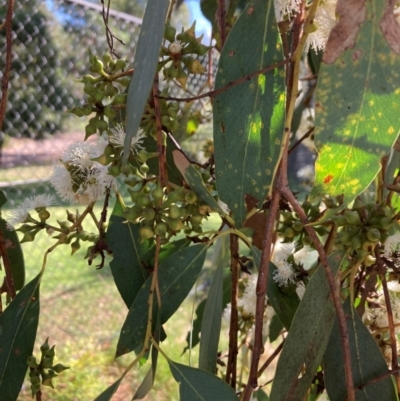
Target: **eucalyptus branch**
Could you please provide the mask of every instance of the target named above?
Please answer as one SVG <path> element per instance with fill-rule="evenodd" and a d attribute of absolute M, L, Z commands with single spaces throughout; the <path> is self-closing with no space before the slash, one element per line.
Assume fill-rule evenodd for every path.
<path fill-rule="evenodd" d="M 278 214 L 280 197 L 281 196 L 279 191 L 273 191 L 272 199 L 271 201 L 264 234 L 263 238 L 261 260 L 258 275 L 256 290 L 257 299 L 256 304 L 255 329 L 254 334 L 254 345 L 248 382 L 242 395 L 241 400 L 244 401 L 249 401 L 250 398 L 253 391 L 257 386 L 258 370 L 258 366 L 261 354 L 263 353 L 262 334 L 264 309 L 266 292 L 268 280 L 268 276 L 269 262 L 271 258 L 271 253 L 273 233 L 277 214 Z"/>
<path fill-rule="evenodd" d="M 262 374 L 268 367 L 279 354 L 281 351 L 284 345 L 285 341 L 285 338 L 278 346 L 274 351 L 268 358 L 264 363 L 259 370 L 257 374 L 257 375 L 259 378 Z"/>
<path fill-rule="evenodd" d="M 7 248 L 14 244 L 8 244 L 5 239 L 2 229 L 0 227 L 0 257 L 2 257 L 5 275 L 6 290 L 11 299 L 14 299 L 16 296 L 16 292 L 14 284 L 11 268 L 10 260 L 9 260 Z M 1 298 L 1 292 L 0 295 Z"/>
<path fill-rule="evenodd" d="M 267 72 L 275 69 L 289 63 L 291 60 L 285 60 L 278 62 L 271 65 L 262 69 L 249 74 L 235 81 L 230 82 L 226 85 L 218 89 L 213 90 L 196 96 L 184 98 L 180 98 L 168 96 L 158 96 L 160 99 L 171 100 L 179 102 L 190 102 L 194 100 L 198 100 L 207 97 L 214 98 L 218 95 L 233 87 L 248 81 L 257 76 L 263 74 Z"/>
<path fill-rule="evenodd" d="M 229 334 L 229 347 L 228 360 L 225 381 L 230 384 L 234 390 L 236 387 L 237 364 L 238 344 L 238 289 L 239 269 L 238 258 L 239 246 L 238 237 L 232 233 L 230 236 L 230 247 L 231 259 L 230 263 L 231 267 L 231 312 Z"/>
<path fill-rule="evenodd" d="M 6 111 L 8 92 L 9 78 L 11 69 L 12 57 L 12 21 L 14 5 L 14 0 L 8 0 L 6 19 L 2 25 L 1 28 L 5 27 L 6 33 L 6 58 L 2 81 L 2 95 L 0 103 L 0 132 L 2 129 Z"/>
<path fill-rule="evenodd" d="M 397 353 L 397 343 L 395 329 L 395 325 L 393 317 L 393 310 L 391 305 L 390 296 L 388 289 L 385 273 L 385 267 L 380 254 L 379 244 L 375 248 L 375 253 L 379 274 L 381 280 L 387 312 L 389 329 L 390 339 L 390 343 L 392 354 L 392 367 L 396 372 L 395 376 L 398 390 L 400 387 L 400 375 L 398 369 L 399 369 Z"/>

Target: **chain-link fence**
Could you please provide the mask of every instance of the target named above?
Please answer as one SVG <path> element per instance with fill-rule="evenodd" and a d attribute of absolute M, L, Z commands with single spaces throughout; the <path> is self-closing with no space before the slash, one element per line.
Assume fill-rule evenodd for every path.
<path fill-rule="evenodd" d="M 0 136 L 0 189 L 4 191 L 8 199 L 5 214 L 29 196 L 54 192 L 48 181 L 52 171 L 52 167 L 68 144 L 83 139 L 86 120 L 67 113 L 69 109 L 83 101 L 83 85 L 75 80 L 88 72 L 88 48 L 96 55 L 103 55 L 108 49 L 101 6 L 81 0 L 22 0 L 15 3 L 13 22 L 13 53 L 6 118 Z M 82 348 L 88 344 L 96 349 L 110 343 L 110 336 L 115 339 L 127 311 L 110 280 L 108 267 L 98 274 L 91 266 L 77 273 L 78 259 L 85 255 L 83 250 L 75 258 L 71 267 L 70 247 L 52 252 L 49 259 L 49 274 L 45 276 L 42 303 L 42 319 L 39 331 L 40 342 L 49 336 L 61 344 L 70 343 Z M 110 9 L 109 28 L 120 41 L 114 41 L 116 53 L 132 62 L 141 23 L 140 19 Z M 27 280 L 31 279 L 40 269 L 43 252 L 55 242 L 44 233 L 40 233 L 34 243 L 28 243 L 25 248 Z M 188 89 L 186 93 L 177 86 L 169 92 L 174 96 L 186 96 L 206 89 L 207 75 L 198 75 L 188 81 Z M 6 50 L 4 30 L 0 30 L 0 80 L 4 71 Z M 65 220 L 65 208 L 52 208 L 52 219 Z M 69 396 L 73 393 L 69 388 L 67 400 L 89 399 L 88 395 Z M 7 0 L 0 0 L 0 10 L 6 10 Z M 204 105 L 204 101 L 194 105 L 199 111 Z M 86 313 L 78 317 L 76 312 L 82 313 L 82 307 Z M 206 56 L 202 62 L 206 67 L 208 63 Z M 67 270 L 70 279 L 66 280 L 64 275 Z M 46 399 L 59 400 L 54 395 Z M 85 295 L 79 296 L 79 291 L 84 291 Z M 74 363 L 66 360 L 67 366 Z M 95 335 L 94 345 L 90 345 Z M 99 388 L 105 385 L 102 381 Z"/>

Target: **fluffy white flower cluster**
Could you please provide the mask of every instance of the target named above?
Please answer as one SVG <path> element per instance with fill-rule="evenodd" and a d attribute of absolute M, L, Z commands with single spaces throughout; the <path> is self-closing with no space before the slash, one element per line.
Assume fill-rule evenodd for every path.
<path fill-rule="evenodd" d="M 337 0 L 320 0 L 313 23 L 313 31 L 308 35 L 304 51 L 308 52 L 311 47 L 317 52 L 324 49 L 330 33 L 337 21 L 335 12 Z M 298 11 L 302 0 L 275 0 L 275 12 L 278 22 L 289 18 Z"/>
<path fill-rule="evenodd" d="M 28 218 L 30 211 L 37 209 L 48 207 L 56 204 L 56 200 L 54 196 L 49 194 L 43 194 L 27 198 L 12 211 L 6 217 L 7 223 L 7 227 L 11 230 L 15 228 L 20 224 L 25 222 Z"/>
<path fill-rule="evenodd" d="M 308 35 L 304 51 L 307 53 L 311 47 L 317 52 L 324 49 L 328 39 L 330 33 L 332 29 L 336 23 L 336 16 L 335 12 L 336 8 L 337 0 L 322 0 L 317 9 L 314 21 L 314 30 Z"/>
<path fill-rule="evenodd" d="M 110 143 L 115 146 L 113 147 L 121 148 L 121 155 L 124 145 L 126 134 L 125 130 L 122 124 L 118 124 L 111 130 L 112 134 L 109 139 Z M 131 139 L 131 150 L 133 153 L 137 153 L 141 150 L 145 150 L 142 146 L 143 140 L 146 136 L 144 132 L 141 130 Z"/>
<path fill-rule="evenodd" d="M 291 243 L 285 243 L 279 242 L 275 244 L 274 251 L 272 257 L 272 261 L 278 269 L 274 272 L 273 277 L 274 281 L 280 286 L 287 286 L 291 283 L 295 283 L 296 281 L 296 273 L 294 272 L 292 263 L 288 261 L 289 256 L 293 255 L 297 244 L 295 242 Z M 301 300 L 305 291 L 305 286 L 303 280 L 296 283 L 296 293 Z"/>
<path fill-rule="evenodd" d="M 389 257 L 391 253 L 400 251 L 400 232 L 388 237 L 385 242 L 384 245 L 384 256 Z"/>
<path fill-rule="evenodd" d="M 60 160 L 61 163 L 55 167 L 52 175 L 50 181 L 60 198 L 67 202 L 87 204 L 91 203 L 104 194 L 106 188 L 112 185 L 114 179 L 108 173 L 108 166 L 104 166 L 92 159 L 101 155 L 104 151 L 107 141 L 101 140 L 93 144 L 88 142 L 77 142 L 68 146 L 63 153 Z"/>
<path fill-rule="evenodd" d="M 238 301 L 239 319 L 248 320 L 249 317 L 254 317 L 256 313 L 256 299 L 257 301 L 256 291 L 257 275 L 251 275 L 245 283 L 245 289 L 243 293 L 239 298 Z M 263 318 L 263 336 L 267 337 L 269 334 L 269 328 L 272 318 L 275 314 L 274 310 L 271 305 L 267 305 L 267 297 L 265 303 L 265 308 Z M 223 313 L 223 318 L 229 325 L 231 314 L 231 304 L 229 303 L 225 309 Z"/>

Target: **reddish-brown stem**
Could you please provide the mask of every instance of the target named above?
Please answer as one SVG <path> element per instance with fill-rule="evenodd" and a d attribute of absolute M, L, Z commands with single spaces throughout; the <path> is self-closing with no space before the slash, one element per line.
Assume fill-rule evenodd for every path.
<path fill-rule="evenodd" d="M 289 154 L 297 147 L 306 139 L 314 132 L 314 127 L 312 127 L 290 148 L 288 152 Z"/>
<path fill-rule="evenodd" d="M 231 268 L 231 311 L 229 335 L 229 348 L 227 368 L 225 379 L 235 390 L 236 386 L 237 363 L 238 345 L 238 307 L 237 303 L 238 297 L 238 287 L 239 271 L 238 254 L 239 246 L 238 237 L 235 235 L 230 235 Z"/>
<path fill-rule="evenodd" d="M 217 11 L 217 24 L 219 29 L 221 42 L 221 49 L 222 49 L 225 43 L 226 39 L 226 15 L 225 4 L 225 0 L 218 0 Z"/>
<path fill-rule="evenodd" d="M 271 253 L 272 240 L 276 218 L 279 208 L 280 194 L 279 190 L 274 190 L 271 201 L 263 238 L 261 258 L 256 288 L 256 312 L 255 321 L 254 344 L 250 368 L 249 379 L 242 396 L 242 401 L 249 401 L 250 398 L 253 391 L 257 386 L 258 372 L 258 366 L 260 358 L 264 351 L 262 339 L 263 319 L 268 276 L 269 265 Z M 278 173 L 280 175 L 281 168 Z M 277 185 L 273 187 L 276 189 Z"/>
<path fill-rule="evenodd" d="M 8 5 L 6 17 L 4 25 L 6 32 L 6 57 L 5 68 L 3 73 L 2 86 L 2 96 L 0 104 L 0 130 L 2 130 L 4 120 L 6 111 L 8 92 L 9 77 L 11 69 L 12 57 L 12 18 L 14 6 L 14 0 L 8 0 Z"/>
<path fill-rule="evenodd" d="M 161 99 L 171 100 L 181 102 L 189 102 L 194 100 L 198 100 L 207 97 L 213 98 L 227 90 L 233 87 L 242 83 L 250 80 L 256 76 L 260 75 L 289 63 L 290 60 L 284 60 L 277 63 L 271 65 L 262 69 L 249 74 L 235 81 L 229 82 L 226 86 L 201 94 L 197 96 L 182 98 L 173 97 L 165 96 L 159 96 L 160 100 Z"/>
<path fill-rule="evenodd" d="M 4 238 L 3 232 L 0 228 L 0 256 L 2 257 L 5 274 L 5 278 L 7 286 L 7 292 L 11 299 L 14 299 L 16 295 L 16 292 L 12 275 L 10 261 L 8 255 L 5 237 Z"/>
<path fill-rule="evenodd" d="M 258 376 L 259 378 L 262 374 L 277 356 L 279 354 L 283 347 L 285 340 L 283 340 L 270 356 L 268 358 L 261 367 L 258 372 Z"/>
<path fill-rule="evenodd" d="M 330 267 L 324 248 L 313 227 L 306 225 L 309 223 L 305 213 L 288 187 L 283 187 L 281 190 L 282 195 L 289 203 L 293 209 L 298 215 L 313 242 L 314 246 L 318 253 L 327 278 L 328 283 L 336 312 L 338 317 L 344 361 L 346 387 L 347 389 L 349 401 L 355 401 L 354 385 L 351 367 L 350 345 L 349 343 L 348 332 L 345 315 L 341 303 L 339 290 L 335 282 L 335 278 Z"/>
<path fill-rule="evenodd" d="M 158 75 L 156 74 L 153 85 L 153 98 L 155 115 L 156 119 L 157 135 L 157 147 L 159 167 L 159 180 L 162 186 L 166 185 L 168 181 L 166 170 L 166 162 L 165 147 L 163 144 L 163 138 L 161 117 L 161 113 L 158 95 L 159 92 L 158 85 L 159 82 Z"/>
<path fill-rule="evenodd" d="M 399 367 L 398 363 L 397 350 L 397 343 L 396 339 L 395 326 L 393 316 L 393 312 L 391 304 L 390 299 L 385 273 L 385 268 L 382 260 L 380 254 L 379 246 L 376 246 L 375 250 L 375 254 L 377 261 L 379 276 L 381 280 L 387 312 L 388 318 L 388 322 L 390 338 L 390 342 L 392 354 L 392 368 L 398 372 L 395 375 L 397 386 L 398 394 L 400 389 L 400 379 L 399 372 L 397 371 Z"/>
<path fill-rule="evenodd" d="M 41 390 L 38 390 L 35 395 L 36 401 L 42 401 L 42 394 Z"/>

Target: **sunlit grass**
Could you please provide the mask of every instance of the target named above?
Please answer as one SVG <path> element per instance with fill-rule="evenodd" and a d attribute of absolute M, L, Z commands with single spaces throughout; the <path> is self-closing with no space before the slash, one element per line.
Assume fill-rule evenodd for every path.
<path fill-rule="evenodd" d="M 40 290 L 41 314 L 34 354 L 40 359 L 39 347 L 48 336 L 50 345 L 56 344 L 56 352 L 55 363 L 62 363 L 70 368 L 54 380 L 55 390 L 44 386 L 42 399 L 54 401 L 93 400 L 109 385 L 119 378 L 127 365 L 135 358 L 133 353 L 114 360 L 115 351 L 121 327 L 128 311 L 115 286 L 108 264 L 112 258 L 108 257 L 105 267 L 96 271 L 97 258 L 91 267 L 84 258 L 88 243 L 83 242 L 80 250 L 72 256 L 70 245 L 62 245 L 49 254 Z M 187 351 L 182 357 L 182 352 L 186 344 L 186 336 L 191 323 L 194 298 L 192 294 L 181 306 L 177 312 L 164 326 L 168 337 L 160 346 L 172 360 L 187 364 L 189 356 Z M 23 244 L 26 267 L 27 282 L 36 276 L 41 269 L 44 253 L 55 241 L 43 231 L 38 234 L 35 241 Z M 153 389 L 145 399 L 151 401 L 178 400 L 178 385 L 173 379 L 167 363 L 160 355 L 156 379 Z M 131 400 L 149 368 L 149 361 L 143 367 L 134 367 L 124 380 L 116 396 L 118 400 Z M 50 207 L 51 216 L 49 222 L 55 223 L 55 217 L 59 220 L 66 220 L 65 209 L 61 207 Z M 31 401 L 30 386 L 26 379 L 19 401 Z M 191 352 L 192 367 L 198 365 L 198 347 Z M 213 229 L 220 221 L 212 217 L 204 229 Z M 88 231 L 93 231 L 95 227 L 93 222 L 84 228 Z M 100 204 L 94 211 L 99 215 L 101 208 Z M 81 213 L 84 207 L 78 207 Z"/>

